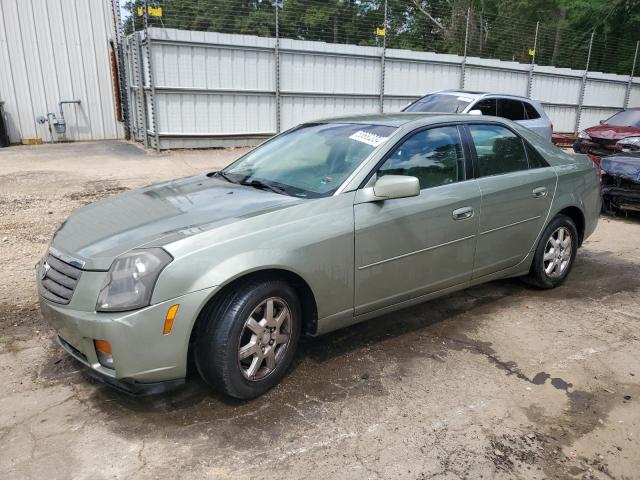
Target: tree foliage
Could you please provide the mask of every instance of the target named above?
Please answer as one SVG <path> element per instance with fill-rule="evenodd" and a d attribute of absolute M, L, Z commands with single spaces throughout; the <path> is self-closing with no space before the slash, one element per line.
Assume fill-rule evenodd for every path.
<path fill-rule="evenodd" d="M 443 53 L 463 54 L 466 45 L 468 55 L 530 63 L 537 22 L 539 26 L 535 52 L 537 64 L 583 69 L 585 65 L 591 32 L 594 36 L 590 70 L 628 74 L 631 69 L 636 43 L 640 38 L 640 0 L 387 0 L 386 43 L 388 47 Z M 150 25 L 170 28 L 270 36 L 275 36 L 276 1 L 280 7 L 278 11 L 280 36 L 284 38 L 364 45 L 381 46 L 382 38 L 376 34 L 376 28 L 384 25 L 384 0 L 154 0 L 147 3 L 164 9 L 162 17 L 149 17 Z M 131 0 L 124 6 L 130 13 L 127 19 L 126 31 L 142 28 L 142 19 L 137 14 L 143 0 Z"/>

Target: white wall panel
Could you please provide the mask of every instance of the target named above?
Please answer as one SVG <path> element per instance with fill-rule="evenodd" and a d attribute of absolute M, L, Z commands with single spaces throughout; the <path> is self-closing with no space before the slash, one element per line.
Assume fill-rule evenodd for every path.
<path fill-rule="evenodd" d="M 538 74 L 533 77 L 531 97 L 544 102 L 550 102 L 564 104 L 578 104 L 581 83 L 582 81 L 581 77 L 571 77 L 561 76 L 557 77 L 546 74 Z"/>
<path fill-rule="evenodd" d="M 459 87 L 461 66 L 455 64 L 429 63 L 410 61 L 403 59 L 387 59 L 385 69 L 385 93 L 392 95 L 401 95 L 422 96 L 429 92 L 440 90 L 455 88 Z"/>
<path fill-rule="evenodd" d="M 603 80 L 593 80 L 589 79 L 586 83 L 585 88 L 584 105 L 595 106 L 622 106 L 624 101 L 627 85 L 627 83 L 619 82 L 614 82 Z"/>
<path fill-rule="evenodd" d="M 578 130 L 581 130 L 598 124 L 600 120 L 606 119 L 613 115 L 621 110 L 621 108 L 604 109 L 602 108 L 590 108 L 586 107 L 582 109 L 580 120 L 580 124 Z"/>
<path fill-rule="evenodd" d="M 640 108 L 640 84 L 636 83 L 632 86 L 629 102 L 629 107 L 636 107 Z"/>
<path fill-rule="evenodd" d="M 553 125 L 555 132 L 571 132 L 574 130 L 577 112 L 576 108 L 571 106 L 543 105 L 545 111 L 549 117 Z"/>
<path fill-rule="evenodd" d="M 24 138 L 40 138 L 49 142 L 50 136 L 47 127 L 37 124 L 35 117 L 58 111 L 58 101 L 79 99 L 82 104 L 63 106 L 67 125 L 66 140 L 93 140 L 123 137 L 123 128 L 116 119 L 115 102 L 111 73 L 109 40 L 113 37 L 113 26 L 109 3 L 104 0 L 0 0 L 0 100 L 4 100 L 11 142 L 18 142 Z"/>
<path fill-rule="evenodd" d="M 526 95 L 527 90 L 528 72 L 506 71 L 484 68 L 479 68 L 472 65 L 467 65 L 465 71 L 465 90 L 478 91 L 495 92 L 518 95 Z"/>
<path fill-rule="evenodd" d="M 304 122 L 336 116 L 377 112 L 378 104 L 377 99 L 365 98 L 353 98 L 332 96 L 320 97 L 288 96 L 282 98 L 282 124 L 283 130 Z"/>

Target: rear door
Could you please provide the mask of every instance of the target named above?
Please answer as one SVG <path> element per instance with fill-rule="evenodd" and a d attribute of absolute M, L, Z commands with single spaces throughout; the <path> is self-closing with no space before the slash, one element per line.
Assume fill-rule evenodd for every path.
<path fill-rule="evenodd" d="M 452 125 L 424 128 L 404 138 L 373 174 L 377 178 L 390 174 L 414 176 L 419 179 L 421 187 L 420 196 L 354 205 L 355 229 L 355 314 L 360 315 L 426 294 L 469 281 L 472 273 L 480 204 L 480 191 L 477 182 L 468 171 L 461 135 L 461 127 Z"/>
<path fill-rule="evenodd" d="M 557 174 L 537 152 L 513 131 L 502 124 L 468 124 L 466 129 L 475 159 L 476 174 L 482 197 L 476 255 L 474 264 L 473 279 L 511 267 L 519 263 L 534 246 L 538 235 L 546 221 L 556 186 Z"/>

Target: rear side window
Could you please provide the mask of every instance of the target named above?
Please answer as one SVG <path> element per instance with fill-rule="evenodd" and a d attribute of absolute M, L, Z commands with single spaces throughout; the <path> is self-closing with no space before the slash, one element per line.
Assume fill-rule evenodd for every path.
<path fill-rule="evenodd" d="M 527 157 L 522 140 L 515 134 L 508 129 L 498 125 L 475 125 L 473 124 L 468 126 L 477 154 L 479 172 L 480 176 L 489 176 L 503 174 L 528 169 Z"/>
<path fill-rule="evenodd" d="M 536 119 L 540 118 L 540 114 L 534 106 L 527 102 L 523 102 L 523 104 L 525 108 L 526 114 L 528 119 Z"/>
<path fill-rule="evenodd" d="M 519 120 L 523 120 L 526 118 L 524 108 L 522 102 L 518 100 L 508 99 L 498 99 L 497 104 L 497 115 L 500 117 L 506 118 L 514 121 Z"/>
<path fill-rule="evenodd" d="M 496 116 L 496 98 L 488 98 L 481 100 L 471 107 L 472 110 L 480 110 L 484 116 L 485 115 Z"/>
<path fill-rule="evenodd" d="M 524 142 L 527 154 L 529 164 L 529 168 L 533 169 L 538 168 L 544 168 L 549 166 L 549 165 L 539 152 L 533 147 L 526 142 Z"/>
<path fill-rule="evenodd" d="M 462 145 L 457 127 L 453 126 L 446 126 L 419 131 L 402 142 L 380 168 L 377 173 L 378 178 L 387 175 L 401 175 L 414 176 L 418 178 L 422 189 L 458 182 L 464 179 L 464 158 Z"/>

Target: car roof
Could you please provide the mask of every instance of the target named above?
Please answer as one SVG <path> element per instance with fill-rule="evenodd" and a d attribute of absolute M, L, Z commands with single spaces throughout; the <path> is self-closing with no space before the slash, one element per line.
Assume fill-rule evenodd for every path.
<path fill-rule="evenodd" d="M 506 98 L 510 98 L 522 100 L 527 100 L 529 101 L 534 100 L 528 97 L 519 95 L 491 92 L 466 91 L 462 90 L 441 90 L 430 93 L 433 94 L 443 94 L 452 95 L 463 96 L 468 98 L 477 99 L 489 96 L 496 96 Z"/>
<path fill-rule="evenodd" d="M 399 112 L 401 113 L 377 114 L 371 114 L 350 116 L 334 117 L 307 123 L 342 123 L 374 125 L 396 127 L 398 128 L 411 123 L 422 124 L 426 124 L 448 122 L 454 122 L 462 120 L 478 120 L 479 116 L 473 115 L 461 114 L 426 113 L 422 112 Z M 497 117 L 484 117 L 494 119 Z"/>

